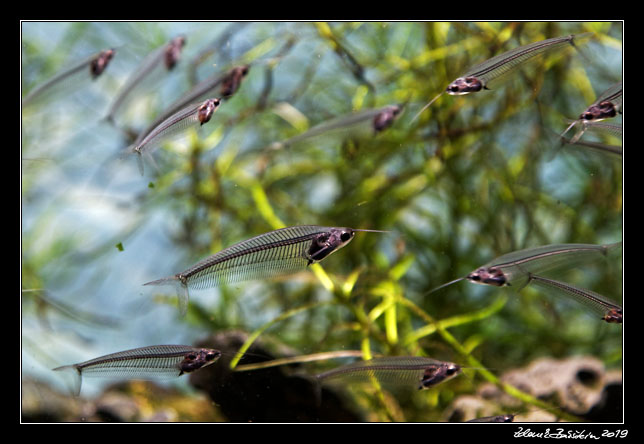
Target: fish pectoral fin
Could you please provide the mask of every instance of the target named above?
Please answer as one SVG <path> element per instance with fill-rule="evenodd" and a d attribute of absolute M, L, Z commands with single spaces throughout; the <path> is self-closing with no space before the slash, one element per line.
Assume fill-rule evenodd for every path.
<path fill-rule="evenodd" d="M 73 365 L 68 365 L 52 369 L 55 371 L 61 371 L 72 395 L 77 397 L 80 395 L 82 380 L 82 376 L 81 372 L 77 366 Z"/>
<path fill-rule="evenodd" d="M 186 316 L 189 302 L 189 294 L 188 287 L 186 283 L 181 282 L 176 288 L 176 292 L 178 300 L 178 305 L 180 313 L 182 317 Z"/>

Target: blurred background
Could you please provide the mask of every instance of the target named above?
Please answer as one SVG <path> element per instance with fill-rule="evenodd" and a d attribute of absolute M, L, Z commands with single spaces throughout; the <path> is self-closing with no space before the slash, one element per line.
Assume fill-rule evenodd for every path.
<path fill-rule="evenodd" d="M 595 391 L 591 402 L 565 410 L 585 421 L 621 421 L 622 325 L 605 323 L 574 302 L 553 298 L 529 286 L 523 289 L 477 286 L 464 280 L 427 296 L 430 289 L 462 276 L 506 252 L 548 244 L 569 243 L 605 244 L 622 241 L 622 157 L 579 146 L 561 146 L 557 136 L 600 94 L 622 78 L 622 23 L 557 22 L 441 23 L 177 22 L 22 22 L 22 97 L 51 77 L 93 54 L 112 47 L 117 53 L 97 79 L 77 77 L 38 102 L 22 107 L 21 186 L 21 371 L 22 421 L 461 421 L 454 413 L 458 400 L 467 395 L 496 403 L 489 393 L 505 372 L 546 360 L 560 363 L 584 357 L 595 372 L 589 383 L 578 369 L 570 374 Z M 172 287 L 143 287 L 144 283 L 176 273 L 234 243 L 285 226 L 306 224 L 389 230 L 385 233 L 358 233 L 351 243 L 317 267 L 288 277 L 192 292 L 187 317 L 180 317 Z M 226 372 L 228 360 L 253 334 L 256 338 L 241 363 L 338 351 L 391 355 L 423 355 L 468 366 L 478 361 L 489 374 L 475 369 L 430 390 L 399 395 L 350 386 L 324 389 L 321 403 L 316 397 L 311 376 L 353 359 L 328 359 L 243 372 Z M 70 397 L 64 380 L 52 368 L 127 349 L 156 344 L 199 344 L 229 352 L 221 361 L 200 372 L 171 381 L 134 382 L 84 378 L 81 398 Z M 141 177 L 134 157 L 124 154 L 134 137 L 172 103 L 202 81 L 248 64 L 248 73 L 207 124 L 158 149 Z M 463 96 L 443 95 L 412 122 L 417 111 L 472 65 L 513 48 L 547 38 L 593 31 L 593 37 L 577 47 L 546 55 L 524 66 L 495 89 Z M 104 119 L 119 91 L 146 56 L 180 34 L 187 39 L 176 67 L 149 75 L 132 91 L 113 124 Z M 562 280 L 622 302 L 622 251 L 601 261 L 568 270 Z M 390 127 L 376 133 L 369 122 L 325 132 L 277 150 L 270 147 L 328 120 L 394 103 L 404 108 Z M 555 406 L 567 405 L 566 394 L 555 388 L 543 395 L 524 385 L 518 388 Z M 495 414 L 542 408 L 511 397 Z M 610 384 L 618 387 L 604 416 L 595 416 Z M 621 137 L 589 134 L 587 139 L 621 147 Z M 220 97 L 217 87 L 207 97 Z M 444 333 L 432 321 L 442 321 Z"/>

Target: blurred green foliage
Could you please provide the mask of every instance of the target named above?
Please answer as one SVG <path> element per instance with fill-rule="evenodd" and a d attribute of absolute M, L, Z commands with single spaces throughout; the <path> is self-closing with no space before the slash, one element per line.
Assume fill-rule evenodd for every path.
<path fill-rule="evenodd" d="M 182 145 L 168 144 L 155 154 L 160 169 L 151 176 L 139 177 L 133 159 L 114 161 L 114 154 L 128 143 L 119 131 L 101 126 L 99 110 L 89 120 L 85 111 L 72 110 L 66 117 L 23 113 L 22 238 L 22 287 L 55 289 L 62 298 L 99 311 L 106 306 L 91 302 L 93 291 L 114 292 L 108 272 L 118 265 L 130 271 L 121 275 L 130 293 L 113 299 L 121 310 L 123 299 L 137 298 L 175 305 L 171 291 L 142 292 L 142 282 L 177 272 L 235 242 L 284 226 L 309 224 L 390 230 L 387 234 L 359 233 L 344 250 L 297 276 L 195 293 L 186 319 L 173 318 L 198 337 L 233 327 L 286 346 L 300 355 L 337 350 L 362 350 L 365 359 L 376 353 L 398 355 L 419 354 L 481 368 L 399 405 L 391 398 L 358 398 L 372 413 L 369 419 L 436 421 L 456 394 L 474 392 L 477 383 L 542 356 L 594 355 L 612 367 L 621 367 L 621 326 L 604 324 L 573 304 L 561 304 L 530 289 L 486 288 L 463 281 L 426 297 L 428 291 L 510 251 L 553 243 L 607 243 L 622 240 L 622 159 L 559 147 L 555 136 L 608 86 L 621 79 L 622 23 L 551 22 L 447 23 L 267 23 L 245 24 L 193 24 L 184 32 L 181 24 L 55 23 L 62 31 L 55 50 L 49 51 L 34 23 L 23 29 L 23 90 L 54 74 L 69 54 L 112 46 L 141 56 L 181 32 L 187 34 L 187 48 L 168 91 L 161 88 L 144 113 L 149 120 L 174 98 L 191 88 L 190 69 L 199 79 L 244 62 L 252 66 L 238 92 L 223 104 L 204 129 Z M 593 31 L 593 40 L 582 47 L 547 56 L 517 72 L 498 89 L 464 96 L 442 96 L 413 123 L 414 114 L 469 66 L 516 46 L 547 38 Z M 331 118 L 392 103 L 406 106 L 393 126 L 382 132 L 325 134 L 277 151 L 266 148 Z M 570 273 L 569 281 L 621 301 L 621 257 Z M 95 83 L 90 110 L 104 109 L 136 62 L 117 55 L 102 84 Z M 100 195 L 96 224 L 76 226 L 60 215 L 91 202 Z M 218 46 L 200 65 L 190 65 L 191 58 L 227 29 L 240 44 Z M 61 143 L 45 142 L 41 123 L 56 125 L 55 133 L 85 129 L 92 144 L 63 135 Z M 339 363 L 329 361 L 309 364 L 310 374 Z M 23 292 L 23 319 L 33 316 Z M 135 241 L 146 226 L 155 236 Z M 158 337 L 158 343 L 177 342 L 174 337 Z M 140 129 L 135 117 L 126 121 Z"/>

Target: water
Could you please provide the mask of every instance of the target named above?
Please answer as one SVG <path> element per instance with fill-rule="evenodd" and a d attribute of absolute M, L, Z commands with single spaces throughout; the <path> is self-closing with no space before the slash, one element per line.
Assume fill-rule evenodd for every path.
<path fill-rule="evenodd" d="M 158 150 L 161 175 L 140 177 L 134 157 L 117 158 L 129 142 L 122 132 L 102 120 L 116 92 L 144 56 L 180 33 L 188 38 L 178 68 L 139 95 L 122 121 L 139 130 L 161 109 L 190 88 L 189 61 L 232 27 L 227 23 L 48 22 L 22 24 L 22 66 L 25 91 L 54 74 L 67 63 L 112 46 L 118 52 L 102 76 L 82 90 L 23 113 L 21 181 L 22 289 L 45 289 L 48 295 L 73 307 L 121 321 L 118 329 L 82 323 L 48 311 L 49 327 L 40 322 L 31 295 L 22 294 L 22 374 L 65 389 L 52 368 L 127 349 L 156 344 L 192 344 L 211 332 L 237 326 L 250 332 L 285 311 L 313 299 L 332 299 L 309 272 L 297 276 L 292 283 L 268 284 L 253 282 L 191 294 L 191 302 L 204 309 L 212 321 L 179 318 L 174 291 L 141 286 L 145 282 L 173 274 L 233 243 L 273 229 L 252 191 L 258 182 L 277 218 L 289 225 L 315 224 L 391 230 L 392 236 L 359 237 L 323 265 L 340 283 L 350 272 L 365 266 L 358 288 L 364 298 L 372 281 L 388 279 L 386 271 L 408 254 L 414 254 L 415 260 L 400 282 L 404 289 L 427 290 L 508 251 L 540 244 L 591 241 L 595 229 L 601 243 L 621 240 L 621 164 L 596 156 L 574 157 L 567 153 L 552 160 L 540 151 L 534 105 L 521 78 L 486 95 L 441 99 L 410 128 L 411 111 L 406 113 L 391 127 L 375 138 L 344 141 L 321 139 L 297 151 L 265 156 L 258 149 L 294 134 L 294 128 L 271 108 L 286 100 L 308 119 L 309 127 L 354 110 L 356 102 L 365 108 L 403 102 L 411 96 L 418 106 L 430 99 L 429 85 L 447 80 L 426 82 L 434 66 L 459 71 L 444 60 L 424 60 L 430 27 L 422 23 L 336 23 L 331 26 L 365 70 L 365 77 L 377 87 L 375 93 L 369 92 L 311 23 L 261 22 L 244 25 L 195 71 L 199 80 L 231 66 L 232 61 L 254 62 L 239 91 L 216 112 L 200 140 L 200 167 L 196 170 L 185 160 L 195 153 L 195 138 Z M 621 53 L 613 44 L 621 41 L 621 28 L 607 26 L 600 30 L 608 36 L 592 67 L 577 61 L 566 66 L 575 74 L 558 90 L 559 77 L 546 77 L 539 99 L 545 103 L 548 124 L 572 116 L 588 103 L 584 80 L 598 93 L 620 71 Z M 458 292 L 442 294 L 422 303 L 438 317 L 454 315 L 469 302 L 480 308 L 490 293 L 461 283 Z M 339 319 L 317 327 L 302 352 L 315 349 Z M 83 380 L 83 396 L 95 396 L 109 380 Z M 291 35 L 297 42 L 282 59 L 267 64 Z M 463 23 L 452 29 L 467 38 L 481 32 L 474 24 Z M 579 32 L 584 23 L 557 24 L 558 35 Z M 608 344 L 621 344 L 620 330 L 603 333 Z M 274 331 L 274 339 L 298 337 L 286 328 Z M 270 84 L 267 108 L 254 109 Z M 187 390 L 187 377 L 170 382 Z M 348 323 L 354 320 L 340 310 L 337 318 Z M 515 114 L 502 115 L 510 105 L 516 106 Z M 597 284 L 611 288 L 610 276 Z M 267 66 L 273 66 L 269 83 Z M 594 351 L 586 342 L 580 348 Z M 484 129 L 468 132 L 473 125 Z"/>

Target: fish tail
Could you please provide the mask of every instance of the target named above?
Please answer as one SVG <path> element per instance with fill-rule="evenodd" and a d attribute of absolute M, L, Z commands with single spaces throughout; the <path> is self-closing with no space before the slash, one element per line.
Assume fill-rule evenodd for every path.
<path fill-rule="evenodd" d="M 161 285 L 169 285 L 174 286 L 177 294 L 179 310 L 180 310 L 181 316 L 186 316 L 189 299 L 189 295 L 187 283 L 182 280 L 179 276 L 175 275 L 145 283 L 144 285 L 152 285 L 156 286 Z"/>
<path fill-rule="evenodd" d="M 80 368 L 76 365 L 68 365 L 59 367 L 53 369 L 53 371 L 60 371 L 64 373 L 65 377 L 70 384 L 70 390 L 73 395 L 77 397 L 80 395 L 81 386 L 82 380 L 82 376 Z"/>

